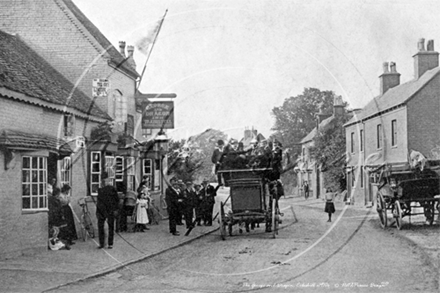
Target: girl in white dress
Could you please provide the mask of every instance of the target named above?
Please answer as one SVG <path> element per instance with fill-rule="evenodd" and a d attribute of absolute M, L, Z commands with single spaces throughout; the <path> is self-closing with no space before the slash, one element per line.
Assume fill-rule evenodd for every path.
<path fill-rule="evenodd" d="M 145 190 L 142 190 L 138 197 L 137 201 L 136 212 L 136 226 L 135 231 L 145 232 L 143 231 L 145 230 L 149 230 L 149 228 L 145 225 L 149 223 L 148 213 L 147 212 L 149 201 L 148 189 L 143 189 Z"/>

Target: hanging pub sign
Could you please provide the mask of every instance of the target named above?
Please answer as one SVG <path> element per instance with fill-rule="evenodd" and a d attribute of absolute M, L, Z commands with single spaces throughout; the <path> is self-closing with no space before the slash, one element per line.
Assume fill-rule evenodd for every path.
<path fill-rule="evenodd" d="M 93 79 L 93 87 L 92 91 L 93 97 L 107 97 L 108 95 L 108 91 L 110 86 L 109 81 L 108 79 L 103 79 L 95 78 L 97 79 Z"/>
<path fill-rule="evenodd" d="M 143 102 L 142 105 L 142 129 L 174 129 L 174 102 L 170 101 L 164 102 Z"/>

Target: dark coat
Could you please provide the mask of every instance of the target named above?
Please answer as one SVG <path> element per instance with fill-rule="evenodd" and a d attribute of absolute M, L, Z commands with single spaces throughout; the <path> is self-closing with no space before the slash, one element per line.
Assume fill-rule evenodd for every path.
<path fill-rule="evenodd" d="M 54 226 L 59 227 L 67 224 L 67 223 L 64 218 L 64 214 L 62 208 L 61 202 L 57 196 L 49 196 L 48 199 L 48 206 L 49 210 L 48 214 L 49 222 L 49 227 L 53 227 Z"/>
<path fill-rule="evenodd" d="M 110 185 L 108 185 L 98 189 L 97 203 L 96 208 L 96 213 L 104 217 L 107 217 L 114 212 L 118 210 L 119 206 L 119 197 L 116 188 Z"/>
<path fill-rule="evenodd" d="M 174 189 L 172 187 L 168 187 L 166 190 L 165 195 L 165 201 L 167 205 L 168 209 L 178 209 L 178 200 L 180 196 L 178 192 Z"/>

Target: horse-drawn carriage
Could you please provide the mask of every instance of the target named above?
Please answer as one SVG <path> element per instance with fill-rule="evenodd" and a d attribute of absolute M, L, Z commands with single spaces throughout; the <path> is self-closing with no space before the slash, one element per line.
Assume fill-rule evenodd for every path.
<path fill-rule="evenodd" d="M 375 166 L 369 173 L 376 178 L 378 189 L 376 201 L 377 201 L 376 209 L 379 215 L 380 223 L 383 228 L 387 227 L 388 223 L 388 210 L 395 220 L 396 227 L 400 230 L 402 227 L 402 218 L 408 216 L 411 223 L 411 216 L 414 215 L 424 214 L 427 224 L 432 225 L 434 222 L 436 211 L 440 211 L 439 205 L 440 201 L 440 178 L 438 171 L 440 168 L 439 160 L 433 160 L 423 167 L 419 167 L 415 168 L 406 163 L 402 164 L 383 164 L 379 166 Z"/>
<path fill-rule="evenodd" d="M 219 171 L 223 176 L 226 185 L 230 187 L 230 193 L 226 201 L 220 203 L 219 219 L 220 229 L 220 234 L 223 240 L 226 238 L 226 228 L 229 235 L 233 237 L 233 225 L 239 225 L 239 232 L 243 233 L 241 228 L 244 224 L 248 233 L 249 229 L 253 229 L 261 224 L 265 224 L 266 232 L 271 232 L 274 238 L 278 232 L 278 227 L 281 222 L 280 218 L 281 214 L 278 205 L 279 194 L 278 189 L 280 188 L 278 181 L 274 180 L 272 181 L 268 179 L 270 173 L 272 169 L 267 168 L 251 169 L 223 170 Z M 226 204 L 230 197 L 231 203 L 231 209 L 226 212 Z"/>

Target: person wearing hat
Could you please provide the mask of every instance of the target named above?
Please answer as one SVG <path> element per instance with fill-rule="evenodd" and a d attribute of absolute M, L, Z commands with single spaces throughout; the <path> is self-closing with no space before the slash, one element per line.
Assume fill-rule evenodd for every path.
<path fill-rule="evenodd" d="M 221 174 L 217 173 L 220 169 L 222 164 L 222 160 L 225 149 L 223 148 L 225 147 L 224 142 L 223 140 L 219 140 L 218 139 L 217 144 L 212 155 L 211 160 L 214 165 L 213 167 L 214 169 L 214 174 L 218 175 L 217 176 L 217 181 L 219 185 L 222 185 L 222 181 Z"/>
<path fill-rule="evenodd" d="M 180 235 L 176 228 L 177 223 L 178 211 L 179 194 L 180 192 L 178 183 L 176 178 L 172 177 L 174 178 L 170 179 L 170 184 L 166 190 L 165 195 L 165 200 L 166 202 L 169 221 L 169 230 L 172 235 L 178 236 Z"/>
<path fill-rule="evenodd" d="M 184 198 L 184 208 L 183 213 L 187 229 L 194 228 L 193 225 L 193 218 L 194 210 L 196 203 L 197 200 L 195 190 L 194 190 L 192 181 L 187 181 L 185 185 L 186 187 L 183 192 Z"/>
<path fill-rule="evenodd" d="M 105 221 L 107 221 L 108 227 L 108 250 L 113 248 L 115 221 L 118 212 L 119 204 L 119 197 L 116 188 L 112 184 L 112 179 L 107 177 L 104 181 L 105 186 L 98 189 L 98 192 L 96 208 L 96 214 L 98 222 L 99 248 L 104 248 L 105 240 L 105 234 L 104 227 Z"/>

